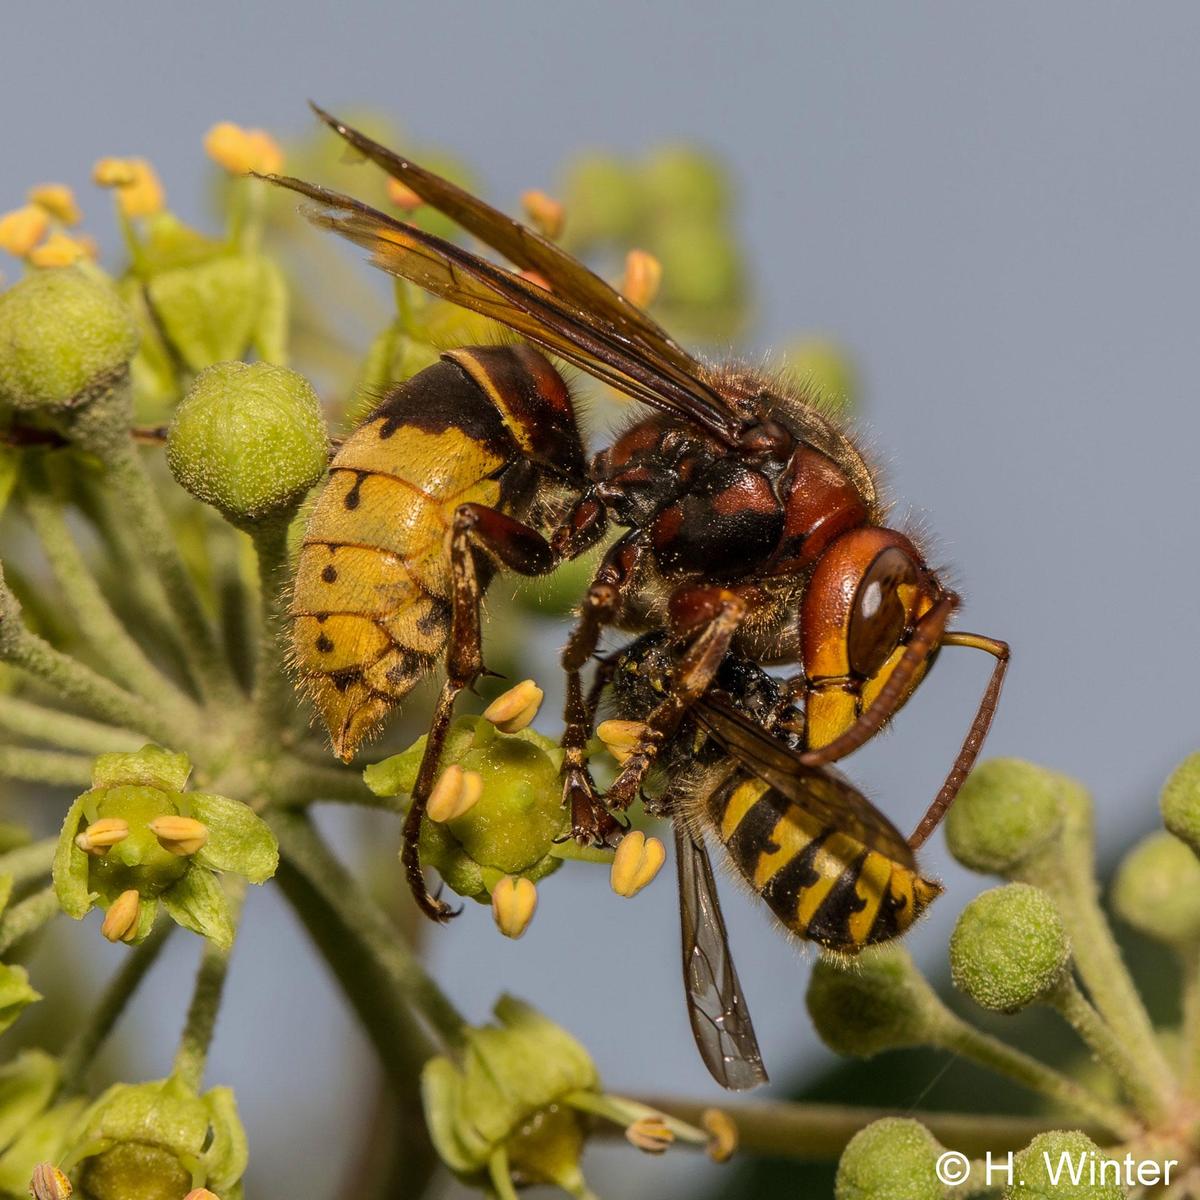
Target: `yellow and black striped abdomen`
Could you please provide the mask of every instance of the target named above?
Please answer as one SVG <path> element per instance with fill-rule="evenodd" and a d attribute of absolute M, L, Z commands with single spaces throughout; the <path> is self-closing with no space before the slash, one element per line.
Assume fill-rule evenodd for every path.
<path fill-rule="evenodd" d="M 330 475 L 309 516 L 292 593 L 292 658 L 303 689 L 310 695 L 329 730 L 335 752 L 344 760 L 437 661 L 444 649 L 450 626 L 451 576 L 448 537 L 457 507 L 473 502 L 521 516 L 528 505 L 532 474 L 508 469 L 529 456 L 519 418 L 505 398 L 526 401 L 553 368 L 539 353 L 521 345 L 458 351 L 393 389 L 382 403 L 346 441 L 331 464 Z"/>
<path fill-rule="evenodd" d="M 830 950 L 854 953 L 871 944 L 886 941 L 903 933 L 941 891 L 940 885 L 919 875 L 911 866 L 898 862 L 831 825 L 824 825 L 793 801 L 755 777 L 736 771 L 708 800 L 709 817 L 734 866 L 787 929 Z"/>

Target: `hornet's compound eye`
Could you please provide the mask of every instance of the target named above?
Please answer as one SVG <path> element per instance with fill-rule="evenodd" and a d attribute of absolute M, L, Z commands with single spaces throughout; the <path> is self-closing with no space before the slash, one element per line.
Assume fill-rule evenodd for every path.
<path fill-rule="evenodd" d="M 848 651 L 850 670 L 858 677 L 868 679 L 876 675 L 899 644 L 913 614 L 909 611 L 916 598 L 916 586 L 920 577 L 919 568 L 910 555 L 898 547 L 890 547 L 878 553 L 862 577 L 856 592 L 848 630 Z"/>

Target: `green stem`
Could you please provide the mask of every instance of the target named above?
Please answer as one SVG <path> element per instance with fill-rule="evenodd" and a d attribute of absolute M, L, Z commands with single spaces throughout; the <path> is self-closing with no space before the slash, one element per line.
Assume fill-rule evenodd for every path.
<path fill-rule="evenodd" d="M 0 921 L 0 957 L 8 952 L 13 946 L 42 927 L 60 911 L 58 900 L 53 887 L 49 886 L 8 909 Z"/>
<path fill-rule="evenodd" d="M 89 786 L 91 781 L 93 759 L 81 755 L 11 746 L 0 745 L 0 776 L 10 779 L 56 786 Z"/>
<path fill-rule="evenodd" d="M 16 848 L 0 856 L 0 875 L 7 875 L 12 877 L 14 889 L 49 875 L 59 838 L 53 837 Z"/>
<path fill-rule="evenodd" d="M 121 966 L 110 981 L 86 1024 L 69 1043 L 61 1057 L 62 1079 L 59 1090 L 60 1097 L 67 1097 L 86 1090 L 85 1076 L 96 1053 L 115 1025 L 146 974 L 157 959 L 168 938 L 177 927 L 173 921 L 164 919 L 159 921 L 145 940 L 126 954 Z"/>
<path fill-rule="evenodd" d="M 136 751 L 146 739 L 134 732 L 41 706 L 11 695 L 0 695 L 0 730 L 10 734 L 52 744 L 60 748 L 95 755 L 108 752 Z"/>
<path fill-rule="evenodd" d="M 171 1073 L 197 1092 L 202 1086 L 207 1056 L 215 1029 L 233 947 L 222 948 L 206 939 L 185 1024 Z M 231 875 L 227 883 L 232 918 L 236 929 L 245 893 L 246 881 Z"/>
<path fill-rule="evenodd" d="M 1141 1127 L 1124 1108 L 1098 1097 L 1073 1080 L 1034 1058 L 989 1035 L 951 1014 L 946 1014 L 932 1042 L 1047 1097 L 1086 1120 L 1102 1127 L 1116 1139 L 1127 1139 L 1137 1136 Z"/>
<path fill-rule="evenodd" d="M 48 477 L 42 456 L 31 456 L 23 480 L 25 510 L 46 554 L 55 578 L 80 634 L 109 673 L 117 680 L 156 705 L 170 709 L 178 719 L 196 720 L 196 709 L 174 685 L 155 668 L 115 614 L 93 576 L 68 527 L 62 502 Z"/>
<path fill-rule="evenodd" d="M 1064 974 L 1062 980 L 1042 1001 L 1060 1013 L 1101 1061 L 1113 1072 L 1136 1109 L 1152 1127 L 1161 1122 L 1169 1110 L 1162 1107 L 1161 1100 L 1154 1080 L 1121 1042 L 1081 991 L 1070 974 Z"/>
<path fill-rule="evenodd" d="M 289 725 L 296 707 L 293 689 L 284 669 L 287 620 L 287 593 L 290 576 L 288 541 L 289 516 L 258 522 L 250 530 L 258 561 L 261 615 L 254 678 L 254 704 L 260 729 L 279 730 Z"/>
<path fill-rule="evenodd" d="M 1179 951 L 1182 980 L 1182 1032 L 1183 1038 L 1182 1075 L 1190 1090 L 1194 1093 L 1200 1089 L 1200 941 L 1181 947 Z"/>
<path fill-rule="evenodd" d="M 272 782 L 273 791 L 281 807 L 299 807 L 314 801 L 326 801 L 357 804 L 362 806 L 390 811 L 403 812 L 407 806 L 394 797 L 380 797 L 369 791 L 359 770 L 313 766 L 295 759 L 282 760 Z"/>
<path fill-rule="evenodd" d="M 118 726 L 135 728 L 165 745 L 187 740 L 184 729 L 167 720 L 166 715 L 51 645 L 27 629 L 20 620 L 19 609 L 10 593 L 4 593 L 0 582 L 0 659 L 43 681 L 60 696 L 74 702 L 95 716 Z"/>
<path fill-rule="evenodd" d="M 283 863 L 348 927 L 355 931 L 371 961 L 372 969 L 384 978 L 425 1025 L 444 1051 L 457 1052 L 464 1048 L 468 1025 L 405 943 L 392 920 L 374 902 L 330 851 L 305 814 L 274 809 L 263 814 L 278 838 Z M 297 890 L 284 890 L 307 925 L 306 911 L 296 902 Z"/>
<path fill-rule="evenodd" d="M 702 1125 L 705 1111 L 716 1106 L 733 1121 L 737 1129 L 739 1151 L 810 1161 L 835 1161 L 855 1134 L 871 1122 L 888 1117 L 916 1117 L 944 1146 L 972 1156 L 1024 1148 L 1036 1135 L 1058 1127 L 1054 1119 L 967 1113 L 943 1113 L 804 1102 L 738 1102 L 715 1105 L 689 1099 L 650 1096 L 641 1099 L 652 1108 L 673 1115 L 692 1125 Z M 1101 1142 L 1110 1133 L 1103 1123 L 1085 1124 L 1084 1132 Z"/>
<path fill-rule="evenodd" d="M 1082 787 L 1066 777 L 1062 782 L 1063 830 L 1046 854 L 1029 862 L 1014 877 L 1043 888 L 1054 898 L 1071 942 L 1075 968 L 1093 1004 L 1155 1093 L 1155 1109 L 1163 1112 L 1171 1107 L 1176 1089 L 1173 1073 L 1163 1054 L 1150 1019 L 1100 905 L 1095 869 L 1091 800 Z"/>
<path fill-rule="evenodd" d="M 219 648 L 216 634 L 202 604 L 195 582 L 188 572 L 158 496 L 137 449 L 128 434 L 131 422 L 128 378 L 81 415 L 72 432 L 77 444 L 99 457 L 106 467 L 109 490 L 122 500 L 122 514 L 142 551 L 154 564 L 175 618 L 183 632 L 186 651 L 199 683 L 209 697 L 228 702 L 239 696 L 228 666 Z"/>

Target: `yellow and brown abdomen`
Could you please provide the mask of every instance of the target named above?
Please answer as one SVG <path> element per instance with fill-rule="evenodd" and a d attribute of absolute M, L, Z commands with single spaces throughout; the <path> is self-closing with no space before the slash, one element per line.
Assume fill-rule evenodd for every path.
<path fill-rule="evenodd" d="M 785 927 L 797 935 L 829 949 L 852 954 L 871 944 L 887 941 L 902 934 L 942 890 L 940 885 L 831 825 L 825 825 L 761 779 L 738 772 L 712 794 L 707 804 L 712 825 L 735 867 Z"/>
<path fill-rule="evenodd" d="M 437 662 L 449 635 L 451 584 L 448 536 L 457 507 L 468 502 L 512 512 L 528 502 L 527 488 L 514 487 L 511 479 L 530 475 L 506 470 L 528 454 L 518 423 L 488 376 L 497 375 L 502 387 L 537 386 L 550 363 L 526 346 L 460 350 L 396 387 L 344 444 L 331 463 L 330 476 L 309 515 L 292 593 L 292 658 L 302 689 L 311 697 L 328 728 L 336 754 L 345 759 Z"/>

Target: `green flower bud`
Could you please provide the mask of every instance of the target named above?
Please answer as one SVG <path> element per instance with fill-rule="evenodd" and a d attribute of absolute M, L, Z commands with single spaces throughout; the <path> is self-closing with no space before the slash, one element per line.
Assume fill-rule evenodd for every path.
<path fill-rule="evenodd" d="M 1188 846 L 1170 833 L 1160 832 L 1146 838 L 1126 855 L 1118 868 L 1112 891 L 1112 903 L 1115 910 L 1126 922 L 1151 938 L 1177 946 L 1185 946 L 1200 942 L 1200 861 Z"/>
<path fill-rule="evenodd" d="M 244 804 L 218 795 L 182 791 L 191 769 L 187 756 L 148 746 L 134 754 L 104 754 L 97 759 L 93 771 L 93 788 L 79 796 L 67 812 L 52 868 L 56 892 L 64 913 L 81 920 L 97 903 L 108 912 L 119 903 L 122 911 L 136 896 L 139 906 L 103 930 L 108 937 L 138 943 L 150 932 L 160 903 L 177 923 L 227 947 L 233 936 L 227 901 L 214 871 L 236 873 L 259 885 L 274 874 L 278 859 L 277 844 L 266 824 Z"/>
<path fill-rule="evenodd" d="M 744 292 L 743 269 L 735 242 L 729 233 L 703 222 L 678 220 L 663 228 L 654 242 L 654 250 L 662 265 L 661 302 L 665 307 L 685 306 L 690 310 L 720 309 L 737 302 Z"/>
<path fill-rule="evenodd" d="M 568 830 L 568 816 L 562 808 L 560 779 L 561 751 L 555 742 L 527 727 L 514 734 L 503 734 L 483 718 L 467 717 L 458 719 L 449 732 L 441 761 L 442 772 L 455 765 L 465 773 L 477 773 L 480 782 L 474 784 L 469 807 L 440 821 L 425 818 L 420 835 L 421 860 L 435 868 L 455 893 L 489 903 L 492 888 L 505 876 L 523 877 L 535 883 L 562 865 L 555 853 L 557 840 Z M 422 737 L 408 750 L 365 769 L 366 784 L 377 796 L 407 795 L 414 783 L 426 740 Z"/>
<path fill-rule="evenodd" d="M 319 402 L 309 383 L 294 371 L 264 363 L 227 362 L 202 370 L 177 410 L 168 435 L 167 458 L 176 480 L 191 494 L 215 507 L 234 523 L 252 522 L 288 511 L 324 476 L 328 460 L 328 440 Z"/>
<path fill-rule="evenodd" d="M 39 1162 L 58 1161 L 87 1103 L 82 1097 L 57 1104 L 51 1103 L 60 1083 L 61 1073 L 58 1061 L 39 1050 L 25 1050 L 0 1070 L 0 1196 L 27 1199 L 30 1177 Z"/>
<path fill-rule="evenodd" d="M 853 362 L 844 350 L 828 339 L 808 337 L 796 340 L 783 350 L 784 363 L 790 372 L 829 410 L 841 413 L 851 411 L 857 406 L 860 390 L 858 376 Z"/>
<path fill-rule="evenodd" d="M 578 1195 L 583 1187 L 577 1164 L 584 1140 L 580 1116 L 568 1104 L 568 1097 L 598 1090 L 598 1075 L 585 1049 L 564 1030 L 523 1003 L 505 995 L 493 1008 L 498 1023 L 470 1029 L 460 1065 L 448 1058 L 434 1057 L 422 1070 L 422 1096 L 430 1136 L 442 1160 L 461 1177 L 480 1177 L 499 1150 L 505 1150 L 512 1170 L 534 1182 L 552 1182 Z"/>
<path fill-rule="evenodd" d="M 71 267 L 33 273 L 0 295 L 0 405 L 21 413 L 71 410 L 85 405 L 124 374 L 137 346 L 137 335 L 133 318 L 110 285 Z"/>
<path fill-rule="evenodd" d="M 1164 786 L 1160 801 L 1162 816 L 1167 829 L 1193 849 L 1195 853 L 1200 854 L 1200 752 L 1191 755 L 1182 762 L 1171 775 Z"/>
<path fill-rule="evenodd" d="M 843 1152 L 838 1168 L 835 1187 L 835 1200 L 943 1200 L 946 1188 L 937 1177 L 936 1163 L 943 1149 L 930 1132 L 916 1120 L 904 1118 L 884 1118 L 869 1125 L 854 1136 Z"/>
<path fill-rule="evenodd" d="M 1014 1180 L 1004 1193 L 1005 1200 L 1125 1200 L 1126 1192 L 1119 1183 L 1113 1183 L 1114 1167 L 1103 1151 L 1081 1131 L 1053 1131 L 1036 1136 L 1027 1148 L 1015 1154 L 1013 1164 Z M 1102 1163 L 1110 1163 L 1103 1175 Z"/>
<path fill-rule="evenodd" d="M 175 1076 L 165 1080 L 137 1085 L 117 1084 L 106 1091 L 84 1115 L 77 1137 L 62 1162 L 76 1183 L 78 1200 L 178 1200 L 198 1185 L 207 1187 L 227 1200 L 237 1200 L 242 1195 L 240 1181 L 247 1165 L 247 1145 L 231 1090 L 217 1087 L 200 1096 Z"/>
<path fill-rule="evenodd" d="M 641 195 L 637 179 L 628 164 L 613 156 L 597 153 L 591 153 L 575 160 L 567 169 L 562 195 L 566 216 L 566 237 L 572 244 L 585 246 L 601 242 L 627 243 L 635 234 L 641 211 Z"/>
<path fill-rule="evenodd" d="M 1044 891 L 1027 884 L 1016 883 L 995 888 L 976 897 L 965 907 L 952 934 L 949 949 L 953 983 L 986 1009 L 1009 1013 L 1015 1012 L 1048 995 L 1062 979 L 1070 961 L 1070 944 L 1053 900 Z"/>
<path fill-rule="evenodd" d="M 955 858 L 966 867 L 980 872 L 1011 876 L 1020 866 L 1051 844 L 1059 832 L 1063 818 L 1061 791 L 1064 777 L 1017 759 L 990 759 L 976 767 L 961 788 L 945 822 L 947 844 Z"/>
<path fill-rule="evenodd" d="M 650 208 L 670 222 L 685 220 L 716 224 L 724 218 L 729 209 L 730 189 L 726 174 L 719 163 L 711 157 L 689 146 L 668 146 L 655 151 L 641 170 L 641 182 L 645 199 Z"/>
<path fill-rule="evenodd" d="M 0 1033 L 4 1032 L 15 1022 L 26 1007 L 42 999 L 41 995 L 30 986 L 27 972 L 24 967 L 17 965 L 0 964 Z"/>
<path fill-rule="evenodd" d="M 886 1050 L 921 1045 L 936 1041 L 945 1010 L 939 998 L 914 965 L 908 952 L 896 943 L 867 948 L 852 962 L 829 956 L 821 957 L 812 973 L 806 998 L 808 1010 L 818 1035 L 829 1048 L 840 1055 L 867 1058 Z"/>

